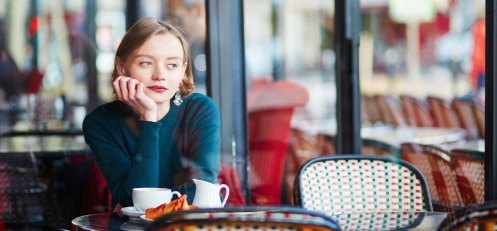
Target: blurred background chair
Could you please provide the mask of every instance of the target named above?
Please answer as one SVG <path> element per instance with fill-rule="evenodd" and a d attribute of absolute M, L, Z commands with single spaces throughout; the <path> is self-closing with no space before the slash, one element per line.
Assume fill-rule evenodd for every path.
<path fill-rule="evenodd" d="M 445 151 L 437 147 L 412 143 L 405 143 L 401 145 L 400 153 L 401 158 L 415 166 L 423 174 L 426 179 L 433 203 L 434 210 L 437 211 L 449 212 L 464 206 L 463 200 L 456 181 L 456 176 L 450 165 L 450 157 Z"/>
<path fill-rule="evenodd" d="M 375 156 L 353 155 L 338 155 L 333 156 L 320 157 L 312 159 L 302 166 L 295 180 L 294 187 L 294 200 L 297 205 L 307 209 L 316 211 L 331 215 L 343 213 L 384 211 L 433 211 L 427 185 L 422 173 L 410 164 L 399 159 Z"/>
<path fill-rule="evenodd" d="M 437 231 L 470 230 L 497 230 L 497 205 L 495 201 L 482 204 L 474 204 L 454 213 L 448 214 L 447 218 L 442 222 Z"/>
<path fill-rule="evenodd" d="M 297 106 L 303 106 L 309 101 L 309 95 L 306 89 L 300 85 L 286 81 L 270 82 L 259 81 L 253 83 L 247 95 L 249 137 L 250 165 L 251 205 L 279 205 L 281 200 L 281 191 L 287 147 L 291 129 L 290 122 L 293 115 L 294 108 Z"/>
<path fill-rule="evenodd" d="M 381 95 L 377 95 L 373 98 L 376 99 L 379 110 L 381 115 L 382 121 L 386 124 L 391 124 L 397 126 L 404 125 L 407 123 L 406 122 L 399 107 L 392 97 Z"/>
<path fill-rule="evenodd" d="M 323 214 L 314 212 L 299 208 L 289 207 L 239 207 L 237 208 L 207 209 L 202 209 L 183 211 L 174 213 L 160 217 L 148 226 L 147 231 L 166 230 L 227 230 L 294 230 L 292 231 L 301 230 L 334 231 L 341 230 L 337 222 L 331 218 Z"/>
<path fill-rule="evenodd" d="M 429 105 L 413 97 L 405 95 L 400 95 L 400 99 L 402 103 L 404 112 L 407 118 L 407 121 L 414 121 L 415 126 L 420 127 L 429 127 L 434 126 L 433 119 L 429 112 Z"/>
<path fill-rule="evenodd" d="M 484 180 L 485 176 L 484 171 L 484 167 L 485 153 L 475 150 L 455 149 L 450 151 L 451 165 L 456 175 L 457 184 L 461 194 L 464 204 L 467 205 L 484 203 Z"/>
<path fill-rule="evenodd" d="M 453 99 L 452 105 L 460 122 L 461 127 L 465 129 L 467 133 L 466 134 L 466 140 L 473 140 L 481 138 L 479 133 L 479 129 L 475 113 L 474 112 L 474 103 L 472 99 Z"/>
<path fill-rule="evenodd" d="M 7 229 L 21 229 L 26 224 L 36 224 L 48 226 L 57 225 L 61 223 L 60 216 L 58 216 L 55 202 L 51 196 L 53 196 L 49 181 L 43 181 L 39 176 L 38 163 L 32 153 L 1 153 L 0 158 L 0 196 L 2 199 L 0 206 L 1 221 L 6 225 Z"/>
<path fill-rule="evenodd" d="M 375 124 L 376 123 L 381 122 L 381 117 L 379 109 L 375 99 L 371 97 L 363 95 L 361 97 L 362 108 L 360 109 L 363 110 L 366 114 L 367 118 L 371 124 Z"/>
<path fill-rule="evenodd" d="M 439 127 L 450 128 L 457 128 L 461 127 L 457 115 L 449 101 L 436 97 L 430 96 L 427 97 L 427 101 L 430 106 L 435 123 L 435 125 Z"/>

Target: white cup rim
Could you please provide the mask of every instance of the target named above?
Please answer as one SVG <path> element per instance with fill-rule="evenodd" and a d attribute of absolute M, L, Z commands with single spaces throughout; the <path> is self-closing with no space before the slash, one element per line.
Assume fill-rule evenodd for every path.
<path fill-rule="evenodd" d="M 171 191 L 171 189 L 167 188 L 162 188 L 146 187 L 142 187 L 138 188 L 133 188 L 133 191 Z M 154 190 L 151 190 L 152 189 Z"/>

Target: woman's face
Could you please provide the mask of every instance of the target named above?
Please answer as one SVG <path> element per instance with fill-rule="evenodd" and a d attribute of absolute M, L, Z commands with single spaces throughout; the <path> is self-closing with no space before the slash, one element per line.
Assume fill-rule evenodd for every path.
<path fill-rule="evenodd" d="M 158 104 L 168 102 L 175 94 L 178 89 L 179 84 L 184 76 L 187 64 L 184 60 L 182 44 L 179 39 L 169 34 L 159 34 L 152 37 L 148 40 L 140 47 L 130 54 L 124 63 L 118 62 L 118 67 L 119 75 L 127 76 L 137 80 L 145 84 L 145 89 L 144 93 Z"/>

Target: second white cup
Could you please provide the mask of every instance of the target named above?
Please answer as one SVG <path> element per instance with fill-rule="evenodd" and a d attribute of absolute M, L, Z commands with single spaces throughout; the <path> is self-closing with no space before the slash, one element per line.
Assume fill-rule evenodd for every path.
<path fill-rule="evenodd" d="M 182 195 L 177 191 L 171 191 L 171 189 L 165 188 L 134 188 L 132 192 L 132 200 L 135 208 L 139 211 L 145 211 L 150 208 L 155 208 L 162 204 L 166 203 L 170 203 L 173 195 L 175 194 L 179 197 Z"/>

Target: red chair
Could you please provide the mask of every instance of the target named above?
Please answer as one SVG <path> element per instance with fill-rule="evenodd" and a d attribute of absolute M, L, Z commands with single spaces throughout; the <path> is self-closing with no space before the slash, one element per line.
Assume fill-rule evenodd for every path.
<path fill-rule="evenodd" d="M 238 175 L 235 169 L 231 168 L 226 165 L 221 163 L 221 170 L 218 175 L 217 180 L 218 184 L 226 184 L 230 189 L 230 194 L 226 203 L 227 206 L 246 206 L 246 203 L 242 193 L 241 186 L 240 184 Z"/>
<path fill-rule="evenodd" d="M 429 107 L 424 101 L 420 101 L 413 97 L 405 95 L 400 95 L 400 99 L 402 102 L 404 112 L 410 125 L 415 125 L 418 127 L 430 127 L 434 126 L 433 119 L 429 112 Z"/>
<path fill-rule="evenodd" d="M 405 143 L 401 145 L 400 154 L 402 159 L 410 163 L 419 169 L 424 176 L 428 184 L 431 198 L 432 198 L 434 211 L 440 211 L 447 212 L 454 211 L 464 206 L 464 202 L 458 187 L 455 173 L 450 164 L 451 159 L 447 152 L 437 147 L 412 143 Z"/>
<path fill-rule="evenodd" d="M 437 127 L 451 128 L 460 128 L 461 126 L 455 111 L 454 110 L 451 106 L 451 104 L 448 100 L 440 99 L 442 98 L 433 97 L 429 96 L 431 97 L 427 97 L 427 101 L 431 108 L 433 117 L 435 121 L 435 123 Z"/>
<path fill-rule="evenodd" d="M 85 187 L 83 192 L 82 207 L 82 215 L 94 214 L 101 213 L 107 213 L 111 212 L 111 208 L 112 196 L 109 190 L 105 179 L 100 168 L 94 163 L 90 170 Z"/>
<path fill-rule="evenodd" d="M 297 84 L 284 81 L 272 82 L 267 82 L 259 81 L 252 85 L 248 92 L 247 103 L 249 115 L 249 150 L 251 197 L 251 205 L 279 205 L 281 198 L 281 191 L 287 147 L 291 129 L 290 124 L 295 106 L 303 106 L 308 102 L 309 96 L 307 90 L 301 86 Z"/>

